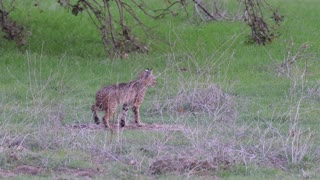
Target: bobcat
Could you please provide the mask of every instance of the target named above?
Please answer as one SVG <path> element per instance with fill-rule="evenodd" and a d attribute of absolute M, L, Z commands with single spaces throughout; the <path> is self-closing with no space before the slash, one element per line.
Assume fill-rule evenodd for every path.
<path fill-rule="evenodd" d="M 145 94 L 148 87 L 154 87 L 156 84 L 156 79 L 152 73 L 152 70 L 146 69 L 145 71 L 141 72 L 136 80 L 125 83 L 121 83 L 103 87 L 96 93 L 96 101 L 95 105 L 92 105 L 92 111 L 94 120 L 96 124 L 99 124 L 99 118 L 97 114 L 97 110 L 104 110 L 105 114 L 103 118 L 103 122 L 106 128 L 110 128 L 109 119 L 115 112 L 118 105 L 122 105 L 122 115 L 120 121 L 120 126 L 123 127 L 125 126 L 126 118 L 129 107 L 132 107 L 137 125 L 141 127 L 143 125 L 140 120 L 139 110 L 140 106 L 144 99 Z"/>

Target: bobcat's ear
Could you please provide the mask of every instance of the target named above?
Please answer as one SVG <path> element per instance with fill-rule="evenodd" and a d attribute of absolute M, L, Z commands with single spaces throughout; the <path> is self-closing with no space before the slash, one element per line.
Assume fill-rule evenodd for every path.
<path fill-rule="evenodd" d="M 144 71 L 146 72 L 150 72 L 151 73 L 153 69 L 152 68 L 150 69 L 148 68 Z"/>
<path fill-rule="evenodd" d="M 147 68 L 144 73 L 144 78 L 148 78 L 148 76 L 152 73 L 152 69 Z"/>

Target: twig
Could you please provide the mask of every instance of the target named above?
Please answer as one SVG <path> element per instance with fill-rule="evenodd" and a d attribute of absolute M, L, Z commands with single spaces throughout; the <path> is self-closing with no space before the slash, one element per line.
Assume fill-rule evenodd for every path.
<path fill-rule="evenodd" d="M 205 14 L 209 16 L 212 20 L 216 20 L 216 18 L 209 13 L 200 3 L 200 0 L 193 0 L 193 2 L 197 5 L 195 6 L 199 6 Z"/>

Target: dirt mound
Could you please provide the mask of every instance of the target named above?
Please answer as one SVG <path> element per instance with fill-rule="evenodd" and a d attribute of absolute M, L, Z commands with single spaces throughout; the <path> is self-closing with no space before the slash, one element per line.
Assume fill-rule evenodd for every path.
<path fill-rule="evenodd" d="M 93 177 L 100 172 L 97 172 L 99 171 L 89 168 L 83 168 L 73 169 L 65 167 L 59 167 L 52 171 L 51 170 L 49 171 L 46 169 L 41 167 L 37 167 L 28 165 L 20 165 L 15 168 L 16 169 L 10 170 L 4 170 L 0 169 L 0 178 L 9 178 L 14 177 L 20 175 L 37 175 L 45 173 L 49 173 L 67 174 L 71 175 L 75 177 L 88 177 L 92 178 Z"/>
<path fill-rule="evenodd" d="M 0 178 L 8 178 L 16 176 L 16 174 L 8 170 L 4 170 L 0 169 Z"/>
<path fill-rule="evenodd" d="M 153 175 L 155 174 L 159 174 L 171 172 L 182 173 L 188 173 L 192 172 L 192 174 L 206 175 L 208 172 L 212 172 L 216 171 L 220 169 L 226 170 L 231 168 L 232 164 L 230 161 L 219 158 L 215 158 L 211 160 L 205 159 L 202 160 L 198 158 L 194 158 L 187 156 L 183 156 L 181 157 L 162 157 L 154 160 L 152 164 L 149 169 L 149 173 Z"/>
<path fill-rule="evenodd" d="M 138 126 L 134 123 L 127 123 L 125 127 L 121 127 L 117 125 L 112 129 L 116 129 L 127 130 L 125 129 L 132 130 L 138 130 L 157 131 L 181 131 L 185 130 L 185 127 L 181 125 L 169 124 L 144 124 L 144 126 L 140 127 Z M 68 128 L 77 129 L 102 130 L 106 130 L 105 129 L 103 125 L 98 125 L 91 123 L 87 123 L 89 124 L 73 124 L 65 126 Z"/>
<path fill-rule="evenodd" d="M 72 169 L 65 167 L 61 167 L 55 170 L 55 172 L 57 172 L 65 174 L 70 174 L 77 177 L 94 177 L 98 172 L 97 170 L 91 169 L 80 168 L 76 169 Z"/>
<path fill-rule="evenodd" d="M 194 160 L 187 158 L 174 158 L 172 159 L 167 158 L 163 159 L 159 159 L 154 162 L 153 163 L 150 168 L 149 171 L 152 175 L 156 174 L 160 174 L 168 172 L 177 172 L 182 173 L 190 171 L 196 172 L 207 171 L 215 171 L 217 168 L 205 160 L 203 161 L 198 160 Z"/>
<path fill-rule="evenodd" d="M 44 172 L 46 170 L 43 168 L 37 167 L 26 165 L 19 165 L 21 166 L 17 166 L 14 170 L 11 171 L 15 174 L 20 174 L 33 175 L 37 175 Z"/>

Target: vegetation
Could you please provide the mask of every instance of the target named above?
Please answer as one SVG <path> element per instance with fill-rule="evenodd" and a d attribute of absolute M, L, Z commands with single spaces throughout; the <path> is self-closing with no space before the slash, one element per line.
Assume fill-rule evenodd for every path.
<path fill-rule="evenodd" d="M 251 33 L 252 29 L 242 22 L 236 22 L 238 9 L 238 1 L 226 1 L 221 5 L 227 12 L 220 11 L 219 21 L 203 21 L 205 16 L 198 14 L 196 9 L 181 10 L 181 6 L 173 6 L 170 13 L 156 20 L 143 16 L 143 21 L 151 27 L 152 33 L 164 41 L 148 38 L 138 29 L 135 34 L 141 34 L 138 38 L 149 45 L 148 54 L 138 54 L 132 53 L 123 59 L 106 58 L 100 34 L 87 14 L 81 13 L 73 17 L 69 11 L 53 1 L 36 1 L 26 0 L 16 5 L 14 11 L 10 12 L 10 18 L 19 24 L 23 24 L 27 45 L 18 48 L 16 43 L 3 38 L 0 42 L 0 177 L 39 176 L 46 178 L 90 177 L 95 178 L 147 178 L 180 179 L 204 177 L 231 179 L 263 178 L 268 179 L 280 178 L 284 179 L 319 178 L 320 147 L 319 120 L 320 106 L 319 62 L 320 38 L 318 21 L 319 13 L 317 0 L 296 1 L 291 2 L 270 0 L 269 4 L 276 8 L 284 15 L 283 24 L 279 27 L 280 36 L 264 46 L 248 44 L 246 35 Z M 128 114 L 129 127 L 116 129 L 114 135 L 102 126 L 94 125 L 90 107 L 94 104 L 95 92 L 104 85 L 130 81 L 144 68 L 153 68 L 154 74 L 158 77 L 156 87 L 148 90 L 140 111 L 142 121 L 150 125 L 139 128 L 135 126 L 132 113 Z M 159 1 L 150 1 L 149 7 L 157 7 Z M 209 7 L 211 3 L 207 3 L 202 6 Z M 233 18 L 233 22 L 224 20 Z M 117 122 L 117 115 L 112 121 Z M 7 35 L 1 32 L 1 36 Z"/>

